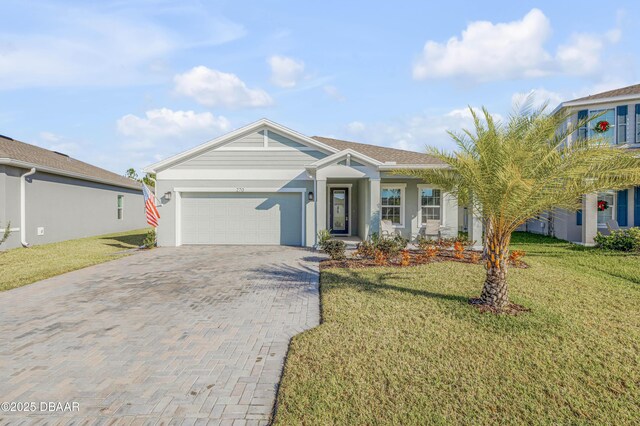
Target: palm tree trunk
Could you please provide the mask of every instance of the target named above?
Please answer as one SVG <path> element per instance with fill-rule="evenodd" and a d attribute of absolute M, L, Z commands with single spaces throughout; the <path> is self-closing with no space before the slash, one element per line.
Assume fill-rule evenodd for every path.
<path fill-rule="evenodd" d="M 480 303 L 499 309 L 509 306 L 507 279 L 506 280 L 508 263 L 507 263 L 509 248 L 510 235 L 502 235 L 495 226 L 490 226 L 488 234 L 486 237 L 486 278 L 480 299 Z"/>

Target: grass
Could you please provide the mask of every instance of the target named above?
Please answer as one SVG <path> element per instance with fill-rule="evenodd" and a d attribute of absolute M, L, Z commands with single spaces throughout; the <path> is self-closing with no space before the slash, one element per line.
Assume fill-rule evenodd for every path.
<path fill-rule="evenodd" d="M 275 424 L 408 424 L 637 424 L 640 411 L 640 257 L 579 247 L 547 237 L 516 233 L 512 247 L 525 250 L 530 268 L 509 270 L 511 300 L 531 308 L 533 312 L 515 317 L 480 313 L 466 302 L 480 293 L 484 271 L 481 266 L 450 262 L 407 268 L 380 268 L 356 270 L 330 269 L 321 273 L 322 325 L 293 338 L 279 392 Z"/>
<path fill-rule="evenodd" d="M 4 291 L 68 272 L 115 259 L 128 254 L 119 252 L 140 246 L 145 236 L 146 230 L 137 230 L 123 233 L 110 234 L 43 245 L 34 246 L 27 249 L 23 248 L 18 248 L 0 252 L 0 291 Z"/>

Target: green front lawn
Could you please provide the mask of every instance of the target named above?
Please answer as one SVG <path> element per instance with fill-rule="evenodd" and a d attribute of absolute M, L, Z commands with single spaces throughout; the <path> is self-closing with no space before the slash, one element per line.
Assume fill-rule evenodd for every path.
<path fill-rule="evenodd" d="M 510 269 L 511 300 L 531 308 L 533 312 L 515 317 L 480 313 L 466 302 L 480 293 L 484 270 L 482 266 L 450 262 L 408 268 L 332 269 L 321 272 L 322 325 L 293 338 L 279 393 L 275 424 L 617 424 L 638 424 L 640 409 L 640 257 L 577 247 L 546 237 L 518 234 L 514 236 L 514 248 L 526 250 L 529 269 Z"/>
<path fill-rule="evenodd" d="M 145 236 L 146 229 L 86 238 L 24 248 L 18 248 L 0 252 L 0 291 L 8 290 L 67 272 L 115 259 L 127 255 L 122 251 L 140 246 Z"/>

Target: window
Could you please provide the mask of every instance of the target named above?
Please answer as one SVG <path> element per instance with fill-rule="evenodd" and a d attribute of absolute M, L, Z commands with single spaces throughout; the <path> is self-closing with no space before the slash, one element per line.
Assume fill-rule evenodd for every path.
<path fill-rule="evenodd" d="M 598 206 L 597 210 L 597 216 L 598 226 L 605 227 L 607 221 L 614 219 L 615 203 L 615 193 L 612 191 L 608 191 L 606 192 L 599 193 L 597 199 L 599 205 L 601 201 L 607 202 L 607 208 L 604 210 L 602 212 Z"/>
<path fill-rule="evenodd" d="M 620 145 L 625 144 L 627 141 L 628 107 L 627 105 L 617 106 L 617 128 L 616 132 L 617 134 L 616 143 Z"/>
<path fill-rule="evenodd" d="M 587 138 L 588 133 L 588 129 L 587 125 L 583 125 L 578 128 L 578 140 L 583 140 Z M 588 116 L 588 110 L 579 110 L 577 116 L 578 122 L 583 121 L 581 120 L 586 120 Z"/>
<path fill-rule="evenodd" d="M 422 187 L 420 190 L 420 212 L 421 224 L 425 224 L 429 220 L 435 220 L 440 221 L 442 216 L 442 205 L 441 203 L 442 197 L 440 189 Z"/>
<path fill-rule="evenodd" d="M 122 195 L 118 195 L 117 198 L 117 219 L 119 220 L 123 219 L 123 212 L 124 206 L 123 208 L 124 202 L 124 196 Z"/>
<path fill-rule="evenodd" d="M 405 185 L 383 185 L 381 189 L 381 194 L 382 198 L 381 203 L 381 220 L 389 220 L 395 226 L 400 227 L 404 227 L 404 193 Z"/>
<path fill-rule="evenodd" d="M 615 131 L 615 122 L 616 116 L 615 111 L 612 107 L 611 109 L 601 110 L 589 110 L 589 117 L 599 115 L 598 117 L 590 121 L 588 125 L 589 129 L 587 130 L 589 131 L 588 138 L 601 138 L 606 140 L 613 145 L 615 141 L 614 137 Z M 608 130 L 604 132 L 596 132 L 594 129 L 599 121 L 607 121 L 610 126 Z"/>
<path fill-rule="evenodd" d="M 635 134 L 635 143 L 640 144 L 640 104 L 636 104 L 635 107 L 635 121 L 636 125 Z"/>

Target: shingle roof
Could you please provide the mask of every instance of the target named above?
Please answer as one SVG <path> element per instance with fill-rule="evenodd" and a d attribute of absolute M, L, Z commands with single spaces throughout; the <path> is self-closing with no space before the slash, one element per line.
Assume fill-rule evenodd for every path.
<path fill-rule="evenodd" d="M 394 162 L 400 165 L 405 164 L 422 164 L 439 165 L 444 163 L 432 156 L 422 153 L 361 143 L 316 136 L 313 136 L 312 138 L 323 143 L 339 150 L 351 149 L 381 162 Z"/>
<path fill-rule="evenodd" d="M 59 153 L 42 148 L 6 137 L 0 135 L 0 159 L 4 158 L 27 163 L 32 164 L 37 168 L 38 166 L 72 174 L 80 178 L 92 181 L 96 181 L 122 187 L 140 189 L 141 185 L 137 182 L 128 178 Z M 54 173 L 56 172 L 47 170 L 47 172 Z"/>
<path fill-rule="evenodd" d="M 607 91 L 583 97 L 575 99 L 569 102 L 594 100 L 610 98 L 622 96 L 633 95 L 640 95 L 640 84 L 634 85 Z"/>

